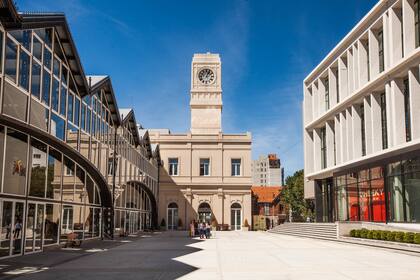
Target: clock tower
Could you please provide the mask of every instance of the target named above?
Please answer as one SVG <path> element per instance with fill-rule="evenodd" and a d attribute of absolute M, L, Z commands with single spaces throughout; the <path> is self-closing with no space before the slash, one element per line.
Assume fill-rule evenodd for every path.
<path fill-rule="evenodd" d="M 190 95 L 191 125 L 191 134 L 218 134 L 222 131 L 221 124 L 222 102 L 221 73 L 221 62 L 219 54 L 205 53 L 207 54 L 194 54 L 192 62 L 191 73 L 191 90 Z"/>

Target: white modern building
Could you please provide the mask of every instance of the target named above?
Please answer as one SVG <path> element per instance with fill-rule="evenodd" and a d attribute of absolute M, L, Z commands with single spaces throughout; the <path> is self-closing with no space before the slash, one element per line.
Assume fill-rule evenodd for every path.
<path fill-rule="evenodd" d="M 415 224 L 420 222 L 420 82 L 419 78 L 420 48 L 419 0 L 381 0 L 372 9 L 303 81 L 304 95 L 304 146 L 305 168 L 305 198 L 315 198 L 317 221 L 366 221 L 370 222 Z"/>
<path fill-rule="evenodd" d="M 267 155 L 260 155 L 258 159 L 252 161 L 252 166 L 253 182 L 253 186 L 274 186 L 278 187 L 284 185 L 283 178 L 283 168 L 281 167 L 281 163 L 280 158 L 278 158 L 276 154 L 269 154 Z"/>

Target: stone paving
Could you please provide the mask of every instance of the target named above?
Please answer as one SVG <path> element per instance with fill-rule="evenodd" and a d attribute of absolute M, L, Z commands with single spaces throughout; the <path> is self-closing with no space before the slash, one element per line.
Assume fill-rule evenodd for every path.
<path fill-rule="evenodd" d="M 0 278 L 15 279 L 103 279 L 197 279 L 201 280 L 208 279 L 335 279 L 419 279 L 420 271 L 420 254 L 411 254 L 363 246 L 259 232 L 217 232 L 215 237 L 209 240 L 192 239 L 187 237 L 185 232 L 165 232 L 146 235 L 141 235 L 137 238 L 118 241 L 111 246 L 109 241 L 99 242 L 78 251 L 60 250 L 0 261 Z M 14 269 L 1 271 L 1 267 L 9 265 Z"/>

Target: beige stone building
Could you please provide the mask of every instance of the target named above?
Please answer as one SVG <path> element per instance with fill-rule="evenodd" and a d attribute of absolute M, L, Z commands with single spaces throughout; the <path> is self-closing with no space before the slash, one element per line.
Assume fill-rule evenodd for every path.
<path fill-rule="evenodd" d="M 251 187 L 252 183 L 251 162 L 251 133 L 233 134 L 223 134 L 221 125 L 222 107 L 221 63 L 219 54 L 206 54 L 195 54 L 192 62 L 190 107 L 191 111 L 191 131 L 186 133 L 172 133 L 166 129 L 159 129 L 149 130 L 151 143 L 159 144 L 163 166 L 160 173 L 159 207 L 158 211 L 160 223 L 164 218 L 167 229 L 185 229 L 192 220 L 207 221 L 218 225 L 219 229 L 242 230 L 246 220 L 251 224 Z"/>

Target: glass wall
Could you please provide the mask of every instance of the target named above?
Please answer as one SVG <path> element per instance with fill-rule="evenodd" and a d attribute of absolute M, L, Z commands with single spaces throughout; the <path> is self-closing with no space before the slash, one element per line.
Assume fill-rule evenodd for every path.
<path fill-rule="evenodd" d="M 363 221 L 386 222 L 385 200 L 385 186 L 384 182 L 383 169 L 379 167 L 376 168 L 366 169 L 357 172 L 335 177 L 336 218 L 338 221 Z"/>

